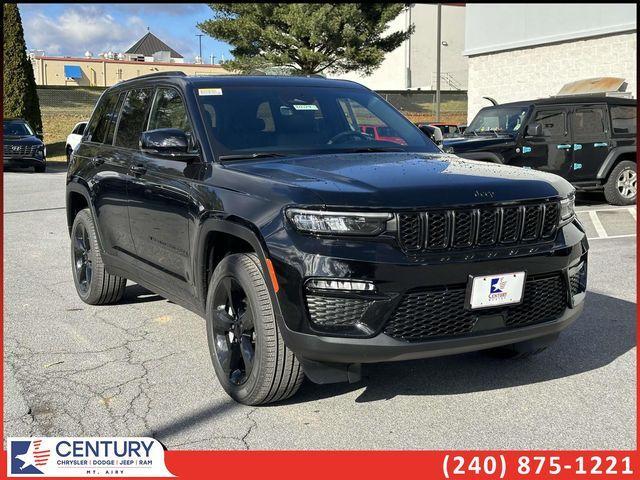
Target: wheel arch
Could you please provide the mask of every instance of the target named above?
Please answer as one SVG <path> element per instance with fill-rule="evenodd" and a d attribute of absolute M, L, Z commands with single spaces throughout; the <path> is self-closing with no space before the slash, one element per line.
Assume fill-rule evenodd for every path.
<path fill-rule="evenodd" d="M 609 176 L 610 172 L 614 169 L 617 164 L 625 160 L 632 161 L 637 163 L 636 154 L 636 146 L 623 146 L 619 147 L 616 147 L 611 150 L 603 162 L 597 174 L 597 179 L 606 180 Z"/>
<path fill-rule="evenodd" d="M 76 215 L 80 211 L 85 208 L 91 208 L 90 194 L 86 187 L 76 182 L 72 182 L 67 185 L 66 198 L 66 206 L 67 222 L 69 234 L 71 233 L 71 229 Z"/>
<path fill-rule="evenodd" d="M 276 299 L 277 286 L 271 277 L 272 269 L 266 247 L 256 226 L 248 224 L 242 219 L 232 216 L 224 219 L 216 218 L 208 218 L 201 225 L 196 248 L 194 271 L 199 295 L 203 305 L 203 310 L 206 310 L 206 301 L 210 279 L 219 261 L 229 254 L 254 252 L 258 256 L 263 272 L 269 272 L 265 277 L 272 298 Z"/>

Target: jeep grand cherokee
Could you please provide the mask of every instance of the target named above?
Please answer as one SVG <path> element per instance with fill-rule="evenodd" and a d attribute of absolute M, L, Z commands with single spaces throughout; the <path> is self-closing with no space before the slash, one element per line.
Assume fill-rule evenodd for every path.
<path fill-rule="evenodd" d="M 568 182 L 553 174 L 462 159 L 442 152 L 413 124 L 371 90 L 349 81 L 294 77 L 191 77 L 168 73 L 139 77 L 107 89 L 98 103 L 68 168 L 67 207 L 73 277 L 80 298 L 92 305 L 119 302 L 128 278 L 204 317 L 213 368 L 223 388 L 237 401 L 253 405 L 286 399 L 297 391 L 305 375 L 317 383 L 359 380 L 362 363 L 406 360 L 486 349 L 508 356 L 532 354 L 548 346 L 581 312 L 585 296 L 588 246 L 584 231 L 573 214 L 574 190 Z M 402 142 L 385 141 L 363 133 L 361 125 L 389 127 Z"/>

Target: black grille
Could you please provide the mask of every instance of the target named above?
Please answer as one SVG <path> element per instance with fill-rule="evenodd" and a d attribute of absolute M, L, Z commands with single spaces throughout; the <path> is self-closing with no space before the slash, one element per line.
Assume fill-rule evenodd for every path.
<path fill-rule="evenodd" d="M 573 271 L 569 277 L 570 283 L 571 292 L 572 296 L 582 293 L 586 291 L 586 264 L 582 263 L 577 270 Z"/>
<path fill-rule="evenodd" d="M 3 145 L 3 152 L 5 156 L 33 156 L 36 154 L 38 147 L 37 145 Z"/>
<path fill-rule="evenodd" d="M 448 212 L 431 212 L 427 214 L 427 248 L 434 249 L 446 248 L 449 242 L 450 218 Z M 401 238 L 404 236 L 404 232 L 401 232 Z M 417 216 L 421 214 L 413 214 Z"/>
<path fill-rule="evenodd" d="M 353 325 L 360 320 L 368 307 L 372 301 L 365 300 L 315 295 L 307 295 L 307 305 L 310 317 L 313 323 L 325 327 L 346 326 Z"/>
<path fill-rule="evenodd" d="M 399 214 L 399 223 L 400 227 L 404 233 L 401 239 L 403 249 L 411 251 L 420 249 L 422 246 L 422 217 L 419 215 L 415 215 Z"/>
<path fill-rule="evenodd" d="M 405 294 L 396 310 L 385 326 L 384 333 L 398 339 L 411 342 L 422 341 L 438 337 L 447 337 L 473 333 L 475 327 L 481 317 L 501 315 L 504 322 L 504 328 L 513 328 L 553 320 L 561 316 L 567 305 L 566 286 L 560 274 L 549 277 L 528 279 L 525 285 L 523 302 L 519 305 L 473 311 L 465 309 L 466 286 L 462 286 L 433 290 L 416 291 Z"/>
<path fill-rule="evenodd" d="M 398 215 L 398 238 L 401 248 L 410 252 L 437 250 L 452 248 L 471 248 L 498 244 L 509 245 L 553 239 L 559 222 L 559 204 L 555 202 L 540 204 L 503 207 L 487 207 L 472 209 L 443 210 L 423 212 L 402 213 Z"/>
<path fill-rule="evenodd" d="M 542 228 L 542 232 L 541 236 L 546 239 L 551 238 L 555 235 L 557 227 L 559 222 L 560 208 L 558 203 L 553 203 L 546 206 L 544 210 L 544 220 Z"/>

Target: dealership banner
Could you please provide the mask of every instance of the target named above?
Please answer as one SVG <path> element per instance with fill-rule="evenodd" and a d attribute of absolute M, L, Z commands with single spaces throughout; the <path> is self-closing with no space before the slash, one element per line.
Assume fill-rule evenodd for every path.
<path fill-rule="evenodd" d="M 11 438 L 7 438 L 7 471 L 9 476 L 91 477 L 172 477 L 165 464 L 164 447 L 156 439 L 145 437 L 63 437 Z"/>

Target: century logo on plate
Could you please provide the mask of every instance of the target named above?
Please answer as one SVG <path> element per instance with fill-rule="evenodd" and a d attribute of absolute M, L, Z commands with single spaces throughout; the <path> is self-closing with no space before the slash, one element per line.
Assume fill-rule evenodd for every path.
<path fill-rule="evenodd" d="M 498 299 L 506 297 L 507 293 L 505 292 L 507 285 L 507 278 L 502 276 L 492 278 L 490 282 L 490 286 L 489 299 Z"/>
<path fill-rule="evenodd" d="M 166 468 L 164 457 L 164 448 L 156 439 L 144 437 L 45 437 L 41 438 L 8 438 L 7 470 L 10 476 L 31 476 L 80 477 L 93 476 L 116 477 L 169 477 L 173 476 Z"/>

